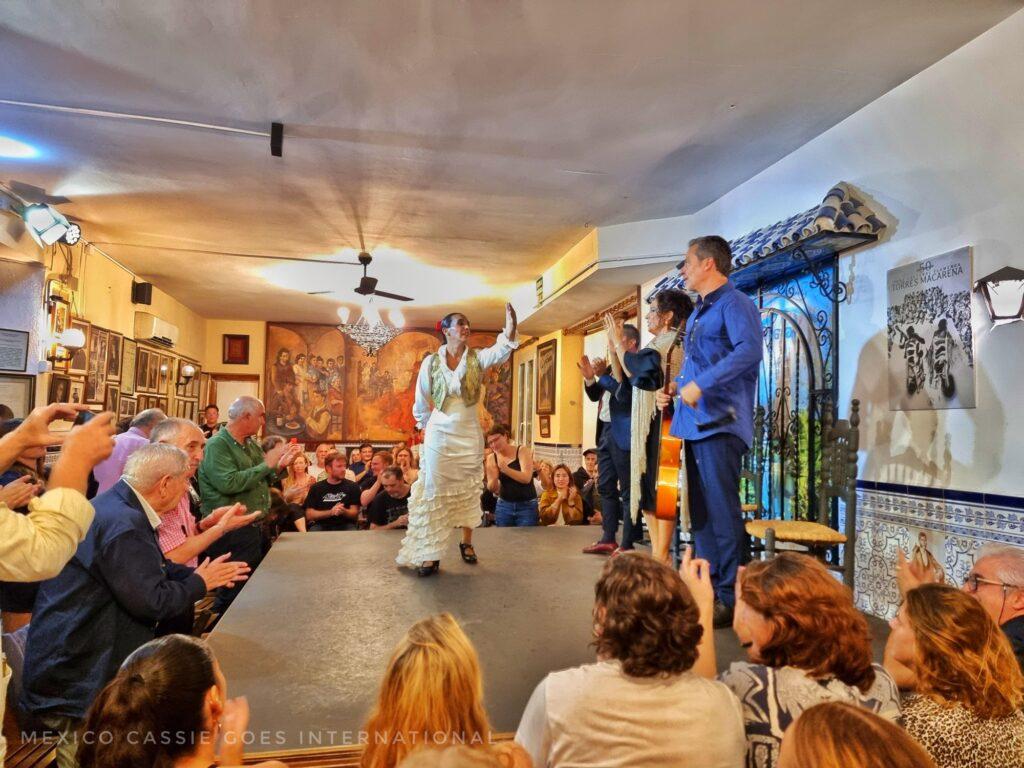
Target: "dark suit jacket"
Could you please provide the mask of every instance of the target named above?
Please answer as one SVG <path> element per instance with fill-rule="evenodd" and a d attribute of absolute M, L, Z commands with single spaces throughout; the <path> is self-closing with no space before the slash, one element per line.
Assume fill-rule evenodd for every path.
<path fill-rule="evenodd" d="M 611 421 L 609 426 L 612 438 L 621 450 L 629 451 L 631 443 L 630 436 L 631 408 L 632 388 L 628 382 L 620 383 L 609 374 L 605 374 L 597 379 L 593 385 L 584 386 L 588 397 L 591 401 L 599 402 L 604 392 L 610 392 L 609 406 Z M 600 443 L 600 432 L 598 436 Z"/>
<path fill-rule="evenodd" d="M 166 561 L 159 548 L 156 533 L 133 490 L 122 480 L 93 500 L 96 516 L 84 540 L 60 575 L 41 584 L 29 630 L 24 668 L 22 707 L 35 715 L 52 715 L 82 719 L 96 695 L 116 673 L 123 661 L 135 650 L 153 638 L 156 622 L 184 613 L 206 594 L 205 582 L 191 568 Z"/>

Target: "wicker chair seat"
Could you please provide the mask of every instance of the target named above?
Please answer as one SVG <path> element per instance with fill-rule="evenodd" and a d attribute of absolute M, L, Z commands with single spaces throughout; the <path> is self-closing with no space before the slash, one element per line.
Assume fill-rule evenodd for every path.
<path fill-rule="evenodd" d="M 824 525 L 815 522 L 805 521 L 760 519 L 746 522 L 745 527 L 748 534 L 759 539 L 765 539 L 769 528 L 774 529 L 775 540 L 815 545 L 833 545 L 846 543 L 847 537 L 843 534 Z"/>

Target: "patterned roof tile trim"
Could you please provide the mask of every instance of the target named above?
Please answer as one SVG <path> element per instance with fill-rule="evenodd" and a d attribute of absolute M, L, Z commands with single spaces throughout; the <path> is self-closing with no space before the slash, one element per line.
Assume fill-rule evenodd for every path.
<path fill-rule="evenodd" d="M 778 223 L 753 231 L 729 242 L 733 255 L 733 267 L 737 269 L 764 259 L 799 242 L 824 232 L 878 234 L 885 226 L 868 206 L 853 193 L 846 182 L 838 182 L 828 193 L 820 204 Z M 683 279 L 674 273 L 661 279 L 646 298 L 648 302 L 662 290 L 683 287 Z"/>

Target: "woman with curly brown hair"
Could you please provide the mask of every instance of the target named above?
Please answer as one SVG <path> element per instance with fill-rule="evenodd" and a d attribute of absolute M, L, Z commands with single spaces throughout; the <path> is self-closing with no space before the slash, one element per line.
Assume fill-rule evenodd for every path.
<path fill-rule="evenodd" d="M 705 562 L 700 592 L 694 595 L 672 568 L 640 553 L 625 554 L 607 561 L 594 591 L 593 630 L 598 662 L 549 674 L 537 686 L 526 707 L 515 738 L 531 755 L 535 768 L 566 766 L 644 766 L 650 768 L 698 765 L 702 768 L 735 768 L 742 763 L 745 747 L 740 705 L 725 686 L 693 671 L 701 643 L 711 632 L 710 622 L 702 625 L 697 600 L 701 600 L 710 614 L 713 596 Z"/>
<path fill-rule="evenodd" d="M 891 622 L 892 630 L 886 646 L 885 663 L 903 691 L 903 727 L 925 747 L 940 768 L 1019 768 L 1024 762 L 1024 680 L 1009 641 L 977 600 L 965 593 L 945 585 L 929 584 L 908 591 L 898 614 Z"/>
<path fill-rule="evenodd" d="M 837 702 L 828 702 L 808 708 L 787 730 L 781 746 L 779 768 L 937 768 L 926 751 L 901 728 L 861 707 Z"/>
<path fill-rule="evenodd" d="M 780 743 L 785 729 L 806 709 L 821 702 L 837 701 L 855 704 L 894 721 L 899 717 L 899 695 L 894 681 L 882 666 L 872 664 L 872 647 L 866 619 L 855 608 L 850 590 L 836 580 L 822 564 L 810 556 L 785 552 L 770 560 L 753 562 L 743 570 L 737 581 L 734 629 L 742 645 L 747 649 L 750 661 L 735 663 L 719 677 L 738 697 L 743 707 L 747 744 L 747 767 L 770 768 L 778 765 Z M 704 672 L 714 669 L 713 647 L 709 649 L 712 659 L 701 659 Z"/>

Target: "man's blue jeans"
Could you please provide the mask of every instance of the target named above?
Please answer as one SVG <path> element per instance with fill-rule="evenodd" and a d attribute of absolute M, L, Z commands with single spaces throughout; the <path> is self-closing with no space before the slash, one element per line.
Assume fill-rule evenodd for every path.
<path fill-rule="evenodd" d="M 497 527 L 524 527 L 535 526 L 539 524 L 538 502 L 536 498 L 525 501 L 508 501 L 498 498 L 495 512 L 495 519 Z"/>

